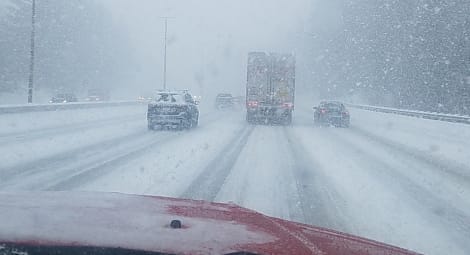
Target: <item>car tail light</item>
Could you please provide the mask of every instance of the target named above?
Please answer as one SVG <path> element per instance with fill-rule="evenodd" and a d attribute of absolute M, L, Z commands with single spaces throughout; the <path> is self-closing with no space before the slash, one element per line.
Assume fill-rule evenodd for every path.
<path fill-rule="evenodd" d="M 258 102 L 256 101 L 248 101 L 247 103 L 248 107 L 249 107 L 253 108 L 258 107 Z"/>
<path fill-rule="evenodd" d="M 288 103 L 284 103 L 283 106 L 283 107 L 288 109 L 292 109 L 294 105 L 292 104 L 294 103 L 286 102 Z"/>

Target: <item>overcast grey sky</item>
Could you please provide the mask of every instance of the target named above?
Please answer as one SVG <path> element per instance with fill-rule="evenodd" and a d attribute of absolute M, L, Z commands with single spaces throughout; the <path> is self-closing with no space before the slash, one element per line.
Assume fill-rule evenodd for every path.
<path fill-rule="evenodd" d="M 168 74 L 168 83 L 171 88 L 179 89 L 190 88 L 197 94 L 215 93 L 221 91 L 226 91 L 238 94 L 243 94 L 245 82 L 246 54 L 250 51 L 271 51 L 292 52 L 298 50 L 298 35 L 302 30 L 312 8 L 312 0 L 137 0 L 102 0 L 105 6 L 113 13 L 116 23 L 128 33 L 135 50 L 132 54 L 139 60 L 140 75 L 135 78 L 137 82 L 148 88 L 160 87 L 162 83 L 163 41 L 164 23 L 160 16 L 171 16 L 176 18 L 169 21 Z"/>

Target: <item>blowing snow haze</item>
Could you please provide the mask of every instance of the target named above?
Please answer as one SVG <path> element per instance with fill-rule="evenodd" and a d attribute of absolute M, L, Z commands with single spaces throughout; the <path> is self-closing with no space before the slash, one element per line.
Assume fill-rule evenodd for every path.
<path fill-rule="evenodd" d="M 213 94 L 219 91 L 226 91 L 242 95 L 246 81 L 246 64 L 247 52 L 255 50 L 292 52 L 296 50 L 296 35 L 302 27 L 303 21 L 307 15 L 310 1 L 305 0 L 287 1 L 276 1 L 264 0 L 222 1 L 216 0 L 158 1 L 144 0 L 140 1 L 120 0 L 107 0 L 103 3 L 113 12 L 115 21 L 127 30 L 130 36 L 133 49 L 137 57 L 140 74 L 137 78 L 141 84 L 146 84 L 146 88 L 161 86 L 162 78 L 164 21 L 161 17 L 167 16 L 171 17 L 168 22 L 168 87 L 179 89 L 190 88 L 197 94 Z"/>
<path fill-rule="evenodd" d="M 162 86 L 164 39 L 164 16 L 174 17 L 168 21 L 168 87 L 176 89 L 192 89 L 197 94 L 211 93 L 211 89 L 223 90 L 242 95 L 246 77 L 246 64 L 247 52 L 255 50 L 292 52 L 296 50 L 297 35 L 302 29 L 311 5 L 309 0 L 281 1 L 258 0 L 228 1 L 206 0 L 162 1 L 142 0 L 138 1 L 126 0 L 85 0 L 77 1 L 37 0 L 36 65 L 36 95 L 72 91 L 79 94 L 91 87 L 104 87 L 113 91 L 114 97 L 136 96 L 140 94 L 148 94 Z M 31 20 L 31 0 L 0 0 L 0 28 L 3 35 L 0 41 L 2 51 L 1 68 L 2 90 L 21 93 L 27 85 Z"/>
<path fill-rule="evenodd" d="M 149 96 L 163 85 L 164 17 L 171 17 L 168 22 L 168 87 L 174 89 L 191 89 L 194 94 L 213 99 L 216 93 L 227 92 L 243 96 L 246 82 L 246 68 L 247 52 L 254 51 L 296 53 L 296 98 L 341 98 L 360 103 L 438 112 L 469 114 L 470 74 L 469 68 L 470 30 L 469 20 L 470 2 L 457 0 L 445 1 L 413 1 L 279 0 L 181 0 L 177 1 L 127 0 L 37 0 L 37 8 L 35 80 L 34 84 L 35 102 L 43 102 L 55 93 L 74 93 L 83 98 L 89 89 L 104 88 L 111 91 L 111 99 L 134 99 L 138 96 Z M 0 100 L 4 103 L 24 103 L 28 84 L 31 23 L 31 0 L 0 0 Z"/>
<path fill-rule="evenodd" d="M 443 255 L 470 255 L 470 0 L 0 0 L 0 255 L 27 254 L 125 254 L 313 254 L 336 255 L 416 254 Z M 167 80 L 163 77 L 165 51 L 167 55 Z M 162 91 L 165 79 L 168 90 Z"/>

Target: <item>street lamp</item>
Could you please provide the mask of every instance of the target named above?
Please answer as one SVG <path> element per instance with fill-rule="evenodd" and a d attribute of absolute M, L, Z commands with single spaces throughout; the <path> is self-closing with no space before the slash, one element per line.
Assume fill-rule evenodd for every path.
<path fill-rule="evenodd" d="M 168 19 L 171 19 L 175 17 L 159 17 L 165 19 L 165 23 L 164 42 L 164 61 L 163 80 L 163 90 L 166 90 L 167 74 L 167 37 L 168 23 Z"/>
<path fill-rule="evenodd" d="M 33 95 L 34 75 L 34 70 L 35 50 L 35 31 L 36 11 L 36 0 L 32 0 L 32 7 L 31 30 L 30 47 L 31 45 L 30 52 L 30 61 L 29 72 L 28 93 L 28 103 L 32 103 L 33 99 Z"/>

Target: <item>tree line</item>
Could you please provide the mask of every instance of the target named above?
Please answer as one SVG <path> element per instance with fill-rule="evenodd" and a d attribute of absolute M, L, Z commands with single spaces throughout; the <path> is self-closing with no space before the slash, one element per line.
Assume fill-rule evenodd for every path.
<path fill-rule="evenodd" d="M 329 31 L 314 26 L 308 32 L 312 35 L 310 41 L 310 62 L 312 73 L 311 77 L 313 85 L 323 97 L 359 97 L 367 103 L 394 107 L 451 113 L 470 114 L 470 1 L 462 0 L 388 0 L 384 1 L 368 0 L 332 0 L 340 11 L 340 24 Z M 318 15 L 314 10 L 312 15 Z"/>
<path fill-rule="evenodd" d="M 77 93 L 92 88 L 110 88 L 132 74 L 127 71 L 132 58 L 126 52 L 129 46 L 128 39 L 121 33 L 112 21 L 111 14 L 96 1 L 92 0 L 36 0 L 36 37 L 35 90 L 55 92 L 72 92 Z M 4 6 L 5 9 L 0 17 L 0 53 L 0 92 L 21 93 L 27 90 L 29 66 L 32 5 L 32 0 L 15 0 Z"/>

